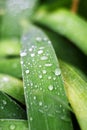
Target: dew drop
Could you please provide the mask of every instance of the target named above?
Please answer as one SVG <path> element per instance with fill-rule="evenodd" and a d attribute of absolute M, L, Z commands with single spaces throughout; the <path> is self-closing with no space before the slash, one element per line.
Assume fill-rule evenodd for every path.
<path fill-rule="evenodd" d="M 56 77 L 53 77 L 53 80 L 56 80 Z"/>
<path fill-rule="evenodd" d="M 9 80 L 8 77 L 3 77 L 3 81 L 6 82 L 10 81 Z"/>
<path fill-rule="evenodd" d="M 37 88 L 37 85 L 35 85 L 35 88 Z"/>
<path fill-rule="evenodd" d="M 42 102 L 40 100 L 39 105 L 40 106 L 42 106 Z"/>
<path fill-rule="evenodd" d="M 30 121 L 34 120 L 32 119 L 34 118 L 30 117 Z"/>
<path fill-rule="evenodd" d="M 34 96 L 34 100 L 36 100 L 36 96 Z"/>
<path fill-rule="evenodd" d="M 53 89 L 53 85 L 49 85 L 48 88 L 51 92 Z"/>
<path fill-rule="evenodd" d="M 37 36 L 36 41 L 41 42 L 42 41 L 41 37 L 38 37 Z"/>
<path fill-rule="evenodd" d="M 45 66 L 49 67 L 53 65 L 51 64 L 47 63 L 49 64 L 45 64 Z"/>
<path fill-rule="evenodd" d="M 40 90 L 42 90 L 42 87 L 40 87 Z"/>
<path fill-rule="evenodd" d="M 61 70 L 58 68 L 56 69 L 55 70 L 55 75 L 57 76 L 61 74 Z"/>
<path fill-rule="evenodd" d="M 43 74 L 46 74 L 47 73 L 46 70 L 42 70 Z"/>
<path fill-rule="evenodd" d="M 27 53 L 25 52 L 21 52 L 20 56 L 23 57 L 27 55 Z"/>
<path fill-rule="evenodd" d="M 2 111 L 4 108 L 2 105 L 1 107 Z"/>
<path fill-rule="evenodd" d="M 40 68 L 43 66 L 39 65 Z"/>
<path fill-rule="evenodd" d="M 32 52 L 31 57 L 34 57 L 36 55 L 33 53 Z"/>
<path fill-rule="evenodd" d="M 19 62 L 22 64 L 23 64 L 23 61 Z"/>
<path fill-rule="evenodd" d="M 48 44 L 51 44 L 51 41 L 48 41 Z"/>
<path fill-rule="evenodd" d="M 61 103 L 60 105 L 60 109 L 62 107 Z"/>
<path fill-rule="evenodd" d="M 40 80 L 42 77 L 42 75 L 39 75 Z"/>
<path fill-rule="evenodd" d="M 41 60 L 47 60 L 49 58 L 47 56 L 43 56 L 42 55 Z"/>
<path fill-rule="evenodd" d="M 31 48 L 29 48 L 29 50 L 31 53 L 33 49 Z"/>
<path fill-rule="evenodd" d="M 10 130 L 13 130 L 17 127 L 13 124 L 11 125 L 10 126 Z"/>
<path fill-rule="evenodd" d="M 38 54 L 42 54 L 43 52 L 43 50 L 40 50 L 39 49 Z"/>
<path fill-rule="evenodd" d="M 59 95 L 60 95 L 59 91 L 58 94 Z"/>
<path fill-rule="evenodd" d="M 46 41 L 49 39 L 45 38 L 42 40 Z"/>
<path fill-rule="evenodd" d="M 42 47 L 38 48 L 40 49 L 44 49 L 43 45 Z"/>
<path fill-rule="evenodd" d="M 31 81 L 30 85 L 33 86 L 33 83 Z"/>
<path fill-rule="evenodd" d="M 6 105 L 8 103 L 4 100 L 3 99 L 3 104 Z"/>
<path fill-rule="evenodd" d="M 29 70 L 26 70 L 25 73 L 28 74 L 29 72 Z"/>
<path fill-rule="evenodd" d="M 51 79 L 51 76 L 48 76 L 48 79 Z"/>

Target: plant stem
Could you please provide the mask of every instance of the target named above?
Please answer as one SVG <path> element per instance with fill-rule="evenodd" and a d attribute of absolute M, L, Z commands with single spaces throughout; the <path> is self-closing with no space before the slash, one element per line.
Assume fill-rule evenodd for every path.
<path fill-rule="evenodd" d="M 74 14 L 75 13 L 78 11 L 79 0 L 72 0 L 72 3 L 71 10 Z"/>

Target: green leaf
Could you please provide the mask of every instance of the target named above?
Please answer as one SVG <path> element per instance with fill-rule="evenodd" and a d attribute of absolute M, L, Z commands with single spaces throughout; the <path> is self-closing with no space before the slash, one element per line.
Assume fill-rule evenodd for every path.
<path fill-rule="evenodd" d="M 20 51 L 20 44 L 18 40 L 19 39 L 3 39 L 5 40 L 0 40 L 0 57 L 4 56 L 2 57 L 7 56 L 15 56 L 19 55 Z"/>
<path fill-rule="evenodd" d="M 17 58 L 2 58 L 0 61 L 0 73 L 7 74 L 13 76 L 17 78 L 22 78 L 22 73 L 21 69 L 20 58 L 19 57 Z"/>
<path fill-rule="evenodd" d="M 19 0 L 21 1 L 14 0 L 16 1 L 12 0 L 6 0 L 5 5 L 6 6 L 5 10 L 5 14 L 3 15 L 1 27 L 1 36 L 2 38 L 6 37 L 9 38 L 7 37 L 11 38 L 9 37 L 18 38 L 16 37 L 20 38 L 23 32 L 23 30 L 21 26 L 21 21 L 24 20 L 28 21 L 28 20 L 33 14 L 38 4 L 38 0 L 31 0 L 33 1 L 29 0 Z"/>
<path fill-rule="evenodd" d="M 24 92 L 23 85 L 22 81 L 18 79 L 5 74 L 0 74 L 0 91 L 2 91 L 6 93 L 17 100 L 24 104 L 25 103 L 24 96 Z"/>
<path fill-rule="evenodd" d="M 63 77 L 66 90 L 69 101 L 72 107 L 78 121 L 81 128 L 81 130 L 86 130 L 87 128 L 87 81 L 84 80 L 75 70 L 72 66 L 62 61 L 60 61 L 60 66 L 62 71 L 62 75 Z"/>
<path fill-rule="evenodd" d="M 87 55 L 87 39 L 86 41 L 87 37 L 86 39 L 87 35 L 87 25 L 86 21 L 85 21 L 78 16 L 71 12 L 65 9 L 57 10 L 50 13 L 49 11 L 48 13 L 46 9 L 45 11 L 42 7 L 42 11 L 41 9 L 38 11 L 37 12 L 34 19 L 35 20 L 39 23 L 40 23 L 50 28 L 58 33 L 62 34 L 63 35 L 73 42 L 76 46 L 80 48 L 84 53 L 85 54 Z"/>
<path fill-rule="evenodd" d="M 52 44 L 55 50 L 57 57 L 65 62 L 74 66 L 74 68 L 77 68 L 76 72 L 77 71 L 79 70 L 80 75 L 85 75 L 82 77 L 86 77 L 87 73 L 87 66 L 86 61 L 87 57 L 75 46 L 71 43 L 73 42 L 71 42 L 59 34 L 52 31 L 53 30 L 48 30 L 44 28 L 42 28 L 46 31 L 45 32 L 49 37 L 52 42 Z M 81 70 L 81 74 L 80 72 Z M 82 74 L 83 73 L 85 74 Z"/>
<path fill-rule="evenodd" d="M 0 91 L 0 119 L 26 119 L 26 113 L 17 103 L 4 93 Z"/>
<path fill-rule="evenodd" d="M 46 130 L 50 129 L 51 130 L 60 130 L 61 128 L 67 130 L 71 130 L 73 129 L 72 126 L 69 109 L 64 106 L 63 102 L 65 103 L 68 108 L 68 103 L 63 85 L 62 79 L 61 77 L 61 73 L 57 59 L 53 48 L 49 39 L 44 33 L 44 32 L 39 29 L 35 27 L 31 27 L 30 31 L 23 37 L 22 42 L 21 59 L 23 75 L 24 89 L 26 103 L 27 109 L 27 114 L 28 118 L 29 126 L 31 130 Z"/>
<path fill-rule="evenodd" d="M 26 120 L 22 120 L 16 119 L 18 120 L 14 119 L 0 119 L 0 130 L 29 130 L 28 125 Z"/>

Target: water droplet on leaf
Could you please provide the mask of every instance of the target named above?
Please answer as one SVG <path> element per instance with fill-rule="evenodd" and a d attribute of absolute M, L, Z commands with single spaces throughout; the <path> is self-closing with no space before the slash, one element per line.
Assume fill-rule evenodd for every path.
<path fill-rule="evenodd" d="M 55 75 L 57 76 L 61 74 L 61 70 L 58 68 L 56 69 L 55 70 Z"/>
<path fill-rule="evenodd" d="M 43 56 L 42 55 L 41 60 L 47 60 L 49 58 L 47 56 Z"/>
<path fill-rule="evenodd" d="M 48 88 L 51 92 L 53 89 L 53 85 L 49 85 Z"/>
<path fill-rule="evenodd" d="M 13 124 L 11 125 L 10 126 L 10 130 L 15 130 L 16 126 Z"/>
<path fill-rule="evenodd" d="M 29 72 L 29 70 L 24 71 L 26 72 L 27 75 Z"/>
<path fill-rule="evenodd" d="M 27 55 L 27 53 L 25 52 L 21 52 L 20 56 L 22 57 Z"/>

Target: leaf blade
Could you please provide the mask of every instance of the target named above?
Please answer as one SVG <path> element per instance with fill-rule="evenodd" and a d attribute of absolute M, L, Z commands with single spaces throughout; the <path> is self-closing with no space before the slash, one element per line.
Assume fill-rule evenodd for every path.
<path fill-rule="evenodd" d="M 46 35 L 42 31 L 35 27 L 31 27 L 31 28 L 28 34 L 26 34 L 23 38 L 21 56 L 21 61 L 23 62 L 22 67 L 23 76 L 24 86 L 25 97 L 27 108 L 28 119 L 30 127 L 32 130 L 36 129 L 41 130 L 41 129 L 46 130 L 50 129 L 54 130 L 61 129 L 62 126 L 63 128 L 67 130 L 71 128 L 73 130 L 72 125 L 70 117 L 69 112 L 65 107 L 63 112 L 63 105 L 60 103 L 50 96 L 52 94 L 55 98 L 55 94 L 58 98 L 60 94 L 61 99 L 64 100 L 67 105 L 68 105 L 67 99 L 65 95 L 65 92 L 63 87 L 62 80 L 60 74 L 61 74 L 56 56 L 52 46 L 51 43 Z"/>

